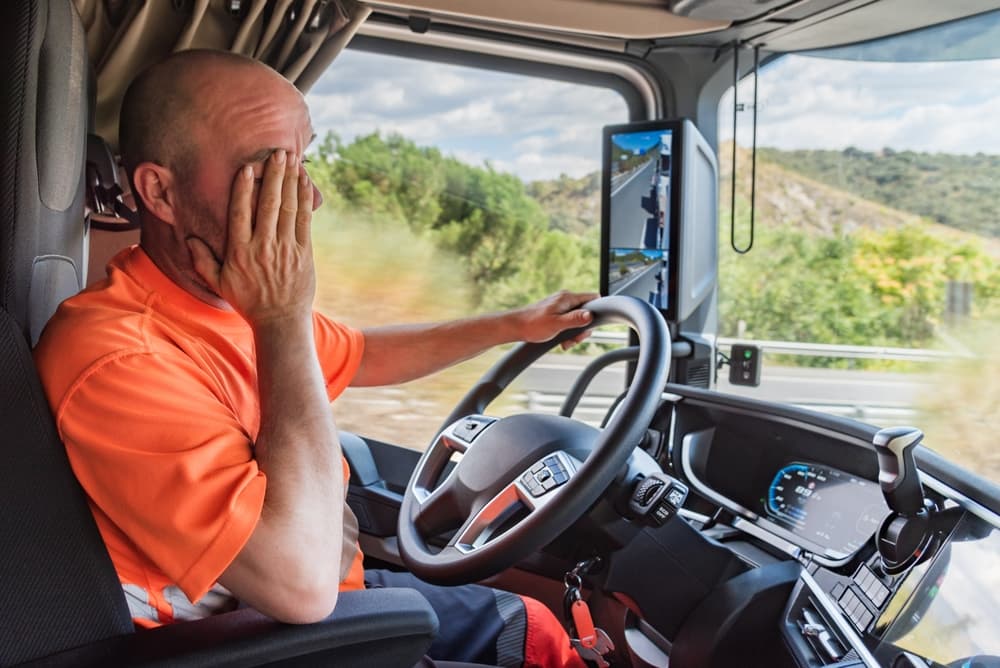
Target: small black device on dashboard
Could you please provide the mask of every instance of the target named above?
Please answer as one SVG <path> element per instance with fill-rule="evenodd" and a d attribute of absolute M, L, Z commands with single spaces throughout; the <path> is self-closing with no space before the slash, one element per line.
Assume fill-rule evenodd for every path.
<path fill-rule="evenodd" d="M 760 347 L 740 344 L 733 344 L 729 359 L 730 368 L 729 373 L 729 381 L 731 385 L 739 385 L 756 387 L 760 385 L 761 375 L 761 366 L 760 361 L 761 351 Z"/>

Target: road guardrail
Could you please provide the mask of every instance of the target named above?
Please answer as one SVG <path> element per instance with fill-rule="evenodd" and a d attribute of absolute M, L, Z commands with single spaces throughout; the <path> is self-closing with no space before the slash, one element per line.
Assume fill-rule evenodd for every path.
<path fill-rule="evenodd" d="M 882 346 L 869 346 L 811 343 L 719 337 L 716 340 L 718 347 L 730 347 L 736 344 L 756 346 L 760 347 L 764 353 L 798 356 L 828 357 L 923 362 L 941 362 L 963 357 L 973 357 L 971 353 L 964 351 L 953 351 Z M 597 330 L 591 334 L 590 340 L 594 342 L 623 345 L 628 344 L 628 333 L 622 332 Z"/>

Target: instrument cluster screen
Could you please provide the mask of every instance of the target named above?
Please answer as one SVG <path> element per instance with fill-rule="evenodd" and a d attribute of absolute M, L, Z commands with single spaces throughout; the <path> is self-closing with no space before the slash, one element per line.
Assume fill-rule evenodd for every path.
<path fill-rule="evenodd" d="M 831 467 L 801 462 L 794 462 L 783 467 L 775 473 L 761 502 L 764 512 L 771 521 L 812 543 L 823 547 L 830 551 L 846 555 L 854 552 L 870 539 L 888 512 L 879 486 L 873 482 Z"/>

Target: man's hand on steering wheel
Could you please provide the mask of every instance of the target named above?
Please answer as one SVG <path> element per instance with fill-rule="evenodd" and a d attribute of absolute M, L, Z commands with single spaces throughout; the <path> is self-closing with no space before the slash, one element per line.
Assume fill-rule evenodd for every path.
<path fill-rule="evenodd" d="M 517 310 L 511 313 L 518 319 L 521 333 L 520 340 L 533 343 L 538 343 L 548 341 L 564 330 L 588 326 L 593 321 L 593 314 L 580 306 L 599 297 L 597 293 L 572 293 L 564 290 L 553 294 L 536 303 Z M 577 336 L 562 343 L 562 348 L 567 349 L 587 338 L 591 330 L 586 330 Z"/>

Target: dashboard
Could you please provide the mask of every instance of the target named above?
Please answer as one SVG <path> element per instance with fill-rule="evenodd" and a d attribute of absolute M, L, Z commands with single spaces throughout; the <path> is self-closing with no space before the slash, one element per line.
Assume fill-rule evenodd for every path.
<path fill-rule="evenodd" d="M 881 491 L 875 483 L 830 466 L 814 463 L 794 462 L 783 466 L 776 472 L 760 502 L 762 512 L 771 520 L 806 542 L 822 546 L 830 553 L 843 554 L 854 553 L 871 539 L 887 512 Z"/>
<path fill-rule="evenodd" d="M 689 399 L 675 407 L 672 462 L 700 495 L 732 512 L 742 520 L 818 559 L 821 564 L 837 567 L 868 543 L 889 511 L 877 482 L 877 459 L 863 440 L 834 432 L 822 426 L 767 416 L 750 411 Z"/>
<path fill-rule="evenodd" d="M 939 480 L 923 475 L 924 485 L 943 512 L 937 537 L 917 564 L 896 575 L 884 571 L 873 537 L 890 512 L 878 483 L 878 462 L 870 442 L 876 428 L 854 422 L 774 405 L 684 388 L 668 398 L 659 426 L 663 431 L 663 463 L 690 486 L 710 515 L 713 505 L 733 514 L 729 524 L 747 539 L 804 566 L 782 616 L 782 635 L 799 666 L 869 666 L 1000 667 L 1000 517 Z"/>

